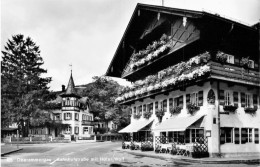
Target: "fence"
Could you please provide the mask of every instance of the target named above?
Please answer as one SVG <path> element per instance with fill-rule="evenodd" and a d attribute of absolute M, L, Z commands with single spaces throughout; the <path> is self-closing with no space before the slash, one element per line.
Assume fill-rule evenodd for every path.
<path fill-rule="evenodd" d="M 121 141 L 122 139 L 122 135 L 118 134 L 102 134 L 104 135 L 100 134 L 102 135 L 96 135 L 96 140 L 99 141 Z"/>
<path fill-rule="evenodd" d="M 188 144 L 192 144 L 193 148 L 192 157 L 198 158 L 203 157 L 207 157 L 209 156 L 208 149 L 208 138 L 206 137 L 197 137 L 192 140 L 194 141 Z M 171 144 L 176 148 L 176 145 L 184 145 L 188 143 L 185 143 L 185 138 L 183 137 L 179 138 L 181 137 L 176 138 L 172 137 L 159 136 L 155 136 L 155 150 L 158 150 L 161 143 L 162 144 L 166 144 L 170 143 Z"/>

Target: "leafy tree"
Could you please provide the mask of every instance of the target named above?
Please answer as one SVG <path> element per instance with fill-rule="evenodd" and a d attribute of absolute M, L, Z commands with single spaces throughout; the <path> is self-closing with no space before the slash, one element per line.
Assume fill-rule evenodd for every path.
<path fill-rule="evenodd" d="M 43 99 L 44 95 L 48 93 L 48 85 L 52 79 L 49 77 L 42 77 L 42 74 L 47 73 L 47 71 L 41 67 L 44 63 L 42 58 L 40 55 L 40 50 L 36 43 L 29 37 L 25 38 L 20 34 L 13 36 L 11 40 L 10 38 L 4 47 L 4 51 L 2 51 L 2 59 L 1 66 L 2 70 L 1 77 L 1 121 L 1 126 L 6 126 L 12 123 L 18 123 L 19 128 L 22 132 L 23 136 L 27 136 L 28 132 L 29 124 L 37 122 L 39 123 L 43 122 L 47 119 L 46 114 L 39 110 L 39 106 L 41 106 L 44 101 Z"/>
<path fill-rule="evenodd" d="M 84 90 L 81 95 L 89 97 L 90 101 L 90 106 L 91 110 L 93 113 L 96 121 L 103 121 L 108 123 L 108 121 L 112 121 L 119 126 L 119 128 L 122 126 L 126 126 L 126 124 L 128 124 L 130 120 L 129 113 L 127 114 L 128 110 L 124 108 L 115 103 L 115 99 L 116 99 L 118 95 L 118 91 L 123 88 L 117 82 L 112 80 L 107 77 L 101 77 L 95 76 L 92 83 L 88 84 Z"/>

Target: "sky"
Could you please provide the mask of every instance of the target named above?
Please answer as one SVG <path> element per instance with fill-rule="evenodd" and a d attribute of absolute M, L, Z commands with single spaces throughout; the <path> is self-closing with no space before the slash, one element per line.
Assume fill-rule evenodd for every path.
<path fill-rule="evenodd" d="M 31 37 L 36 44 L 40 47 L 42 57 L 44 61 L 43 68 L 49 71 L 44 76 L 52 77 L 52 81 L 50 84 L 50 90 L 57 91 L 61 90 L 61 85 L 67 85 L 69 80 L 71 69 L 70 64 L 72 64 L 73 76 L 76 85 L 86 84 L 93 81 L 91 77 L 104 75 L 113 57 L 137 3 L 157 5 L 162 5 L 162 0 L 68 0 L 1 0 L 1 51 L 6 43 L 13 35 L 20 34 Z M 164 6 L 178 8 L 202 11 L 202 10 L 221 15 L 246 24 L 252 25 L 260 21 L 260 0 L 164 0 Z M 121 85 L 128 85 L 126 81 L 116 79 Z"/>

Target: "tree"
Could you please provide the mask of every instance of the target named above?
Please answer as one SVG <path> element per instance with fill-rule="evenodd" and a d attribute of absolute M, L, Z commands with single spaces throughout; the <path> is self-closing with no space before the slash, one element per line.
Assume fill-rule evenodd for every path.
<path fill-rule="evenodd" d="M 1 77 L 1 96 L 2 94 L 1 103 L 1 125 L 4 126 L 10 125 L 12 123 L 17 123 L 19 128 L 22 132 L 23 136 L 27 136 L 28 132 L 29 124 L 34 122 L 35 119 L 38 122 L 44 122 L 46 113 L 44 113 L 37 109 L 44 103 L 43 99 L 44 95 L 48 93 L 48 85 L 52 79 L 49 77 L 42 77 L 42 74 L 47 73 L 47 71 L 41 67 L 44 63 L 42 58 L 40 55 L 40 50 L 36 43 L 29 37 L 25 38 L 20 34 L 11 37 L 13 38 L 8 40 L 8 41 L 4 47 L 4 51 L 2 51 L 2 59 L 1 66 L 2 70 Z"/>
<path fill-rule="evenodd" d="M 115 103 L 115 99 L 117 98 L 119 90 L 123 87 L 117 83 L 118 82 L 112 80 L 107 77 L 100 77 L 96 76 L 92 78 L 94 81 L 86 86 L 86 89 L 82 92 L 82 96 L 88 96 L 90 100 L 90 108 L 93 113 L 96 120 L 101 121 L 108 123 L 108 121 L 112 121 L 119 126 L 119 128 L 122 126 L 126 126 L 125 124 L 129 123 L 130 119 L 129 114 L 127 109 L 122 107 Z"/>

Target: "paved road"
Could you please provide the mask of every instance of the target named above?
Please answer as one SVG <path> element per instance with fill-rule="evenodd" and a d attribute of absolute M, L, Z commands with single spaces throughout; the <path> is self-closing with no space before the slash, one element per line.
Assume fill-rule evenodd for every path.
<path fill-rule="evenodd" d="M 258 165 L 234 164 L 229 164 L 225 165 L 221 164 L 207 164 L 203 165 L 199 164 L 181 163 L 173 160 L 167 159 L 138 156 L 137 156 L 119 149 L 118 149 L 122 144 L 118 142 L 104 142 L 102 143 L 79 143 L 49 144 L 27 145 L 23 145 L 23 150 L 16 153 L 11 154 L 1 158 L 1 165 L 4 167 L 27 167 L 31 166 L 40 167 L 48 166 L 63 167 L 83 166 L 92 167 L 108 167 L 106 166 L 114 167 L 135 166 L 133 167 L 143 166 L 141 167 L 174 166 L 187 166 L 191 167 L 196 166 L 206 166 L 204 167 L 213 166 L 217 166 L 221 167 L 230 166 L 238 167 L 251 166 L 256 166 Z"/>

